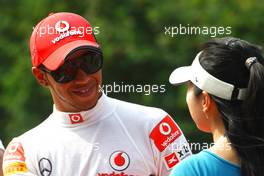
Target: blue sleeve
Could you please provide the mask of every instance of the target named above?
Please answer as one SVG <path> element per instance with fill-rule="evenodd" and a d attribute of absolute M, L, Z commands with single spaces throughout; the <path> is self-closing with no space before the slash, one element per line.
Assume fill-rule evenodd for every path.
<path fill-rule="evenodd" d="M 181 162 L 175 166 L 171 174 L 169 175 L 172 176 L 198 176 L 201 175 L 197 173 L 194 166 L 195 162 L 194 164 L 195 159 L 195 155 L 193 155 L 186 159 Z"/>
<path fill-rule="evenodd" d="M 178 164 L 176 165 L 172 171 L 171 176 L 223 176 L 223 172 L 225 176 L 239 176 L 240 174 L 240 168 L 237 166 L 232 165 L 226 161 L 211 153 L 207 151 L 203 151 L 201 152 L 193 155 L 182 161 Z"/>
<path fill-rule="evenodd" d="M 187 167 L 183 164 L 180 164 L 176 166 L 175 167 L 170 175 L 171 176 L 192 176 L 192 173 L 191 173 L 187 171 Z"/>

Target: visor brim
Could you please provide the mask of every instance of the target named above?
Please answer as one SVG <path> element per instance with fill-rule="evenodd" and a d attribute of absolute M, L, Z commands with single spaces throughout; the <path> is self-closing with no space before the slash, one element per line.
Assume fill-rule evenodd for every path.
<path fill-rule="evenodd" d="M 169 78 L 169 82 L 173 85 L 179 85 L 187 82 L 191 80 L 192 76 L 192 71 L 191 66 L 183 66 L 185 67 L 180 67 L 174 70 L 171 74 Z"/>
<path fill-rule="evenodd" d="M 73 50 L 80 47 L 88 46 L 92 47 L 99 48 L 99 45 L 96 43 L 85 40 L 77 40 L 79 41 L 74 41 L 64 45 L 63 46 L 59 48 L 55 51 L 42 63 L 48 70 L 53 71 L 59 68 L 64 62 L 64 60 L 69 53 Z"/>

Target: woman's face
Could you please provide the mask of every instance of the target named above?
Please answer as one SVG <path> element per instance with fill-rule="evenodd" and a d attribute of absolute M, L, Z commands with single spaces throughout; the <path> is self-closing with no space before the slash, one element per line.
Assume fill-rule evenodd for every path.
<path fill-rule="evenodd" d="M 190 81 L 188 84 L 188 88 L 186 97 L 186 101 L 192 118 L 199 130 L 206 132 L 210 132 L 209 123 L 203 110 L 204 97 L 202 96 L 205 96 L 201 93 L 198 95 L 195 94 L 195 86 Z"/>

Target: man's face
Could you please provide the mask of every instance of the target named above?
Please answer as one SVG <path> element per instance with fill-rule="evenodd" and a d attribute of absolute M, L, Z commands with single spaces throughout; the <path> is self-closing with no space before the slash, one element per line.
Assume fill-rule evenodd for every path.
<path fill-rule="evenodd" d="M 64 112 L 75 112 L 84 111 L 90 109 L 95 106 L 98 100 L 102 93 L 100 91 L 99 87 L 102 83 L 102 74 L 101 69 L 95 73 L 89 74 L 85 73 L 79 66 L 76 75 L 72 81 L 65 83 L 58 83 L 49 73 L 42 71 L 43 78 L 47 83 L 52 95 L 54 103 L 57 109 Z M 86 54 L 82 51 L 74 53 L 68 60 L 74 60 L 78 61 L 79 58 Z M 41 81 L 37 78 L 39 82 Z"/>
<path fill-rule="evenodd" d="M 48 73 L 44 73 L 47 75 L 47 79 L 49 83 L 49 87 L 52 94 L 53 99 L 57 109 L 61 111 L 68 112 L 77 112 L 86 110 L 90 109 L 96 105 L 97 101 L 101 95 L 101 93 L 99 87 L 102 83 L 102 75 L 101 70 L 93 74 L 87 75 L 86 73 L 79 69 L 75 79 L 72 81 L 68 83 L 63 83 L 65 84 L 57 83 Z"/>

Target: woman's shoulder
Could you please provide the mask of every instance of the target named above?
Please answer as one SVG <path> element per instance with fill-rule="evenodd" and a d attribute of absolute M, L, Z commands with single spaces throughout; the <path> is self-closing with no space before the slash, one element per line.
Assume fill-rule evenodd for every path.
<path fill-rule="evenodd" d="M 173 170 L 172 174 L 170 175 L 175 176 L 197 176 L 201 175 L 199 170 L 200 166 L 205 164 L 204 162 L 208 156 L 207 155 L 204 151 L 201 151 L 200 153 L 192 155 L 189 157 L 183 160 L 178 164 L 177 164 Z"/>
<path fill-rule="evenodd" d="M 240 170 L 238 166 L 235 166 L 230 163 L 227 163 L 222 159 L 216 156 L 208 150 L 204 150 L 199 153 L 191 156 L 182 161 L 177 165 L 175 167 L 171 175 L 174 176 L 196 176 L 213 175 L 217 175 L 218 172 L 223 173 L 222 171 L 230 173 L 230 176 L 239 176 L 239 174 Z"/>

